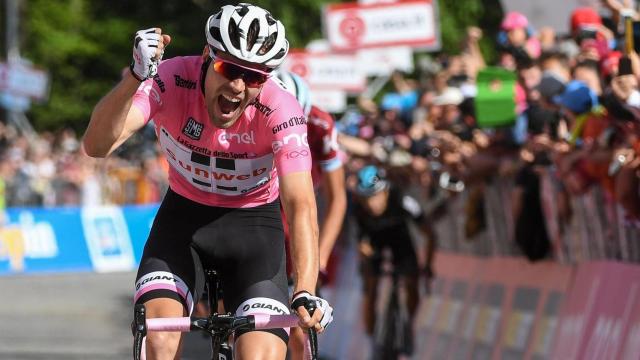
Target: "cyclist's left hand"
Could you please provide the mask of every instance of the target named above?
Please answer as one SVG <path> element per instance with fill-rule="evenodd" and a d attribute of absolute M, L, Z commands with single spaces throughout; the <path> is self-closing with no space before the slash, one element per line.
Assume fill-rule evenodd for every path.
<path fill-rule="evenodd" d="M 292 310 L 300 317 L 300 325 L 305 328 L 314 328 L 318 333 L 322 333 L 333 320 L 333 309 L 327 301 L 319 297 L 311 295 L 309 292 L 301 291 L 296 293 L 292 300 L 291 305 Z M 309 304 L 315 304 L 316 309 L 312 316 L 309 315 L 307 308 Z"/>

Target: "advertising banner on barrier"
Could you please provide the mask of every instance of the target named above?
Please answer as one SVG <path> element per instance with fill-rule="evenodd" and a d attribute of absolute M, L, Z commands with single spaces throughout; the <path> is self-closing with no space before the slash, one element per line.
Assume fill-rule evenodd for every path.
<path fill-rule="evenodd" d="M 559 327 L 555 337 L 556 341 L 553 350 L 553 358 L 601 359 L 605 358 L 626 359 L 637 358 L 640 350 L 640 325 L 638 313 L 640 294 L 640 267 L 635 265 L 611 262 L 592 262 L 578 265 L 578 269 L 559 323 Z M 623 356 L 633 354 L 630 358 Z"/>
<path fill-rule="evenodd" d="M 9 208 L 6 212 L 7 221 L 0 229 L 0 275 L 26 273 L 77 271 L 92 271 L 103 272 L 132 270 L 136 267 L 158 206 L 140 206 L 80 208 L 72 207 L 48 208 Z"/>
<path fill-rule="evenodd" d="M 428 295 L 423 297 L 419 304 L 414 323 L 415 349 L 412 358 L 427 359 L 469 359 L 473 358 L 492 359 L 550 358 L 557 321 L 573 272 L 572 267 L 549 262 L 532 264 L 521 258 L 486 258 L 442 252 L 436 254 L 435 276 Z M 331 346 L 324 347 L 331 358 L 368 359 L 369 349 L 363 333 L 362 319 L 356 314 L 346 318 L 336 318 L 336 332 L 328 334 Z M 329 292 L 337 313 L 349 313 L 349 309 L 358 308 L 361 294 L 357 269 L 356 257 L 344 256 L 335 291 Z M 379 289 L 389 289 L 388 279 L 382 279 Z"/>
<path fill-rule="evenodd" d="M 560 306 L 571 278 L 571 267 L 548 262 L 533 264 L 518 258 L 495 258 L 485 259 L 468 256 L 443 253 L 437 256 L 436 270 L 442 285 L 434 288 L 434 293 L 427 302 L 430 315 L 421 314 L 418 318 L 425 321 L 416 336 L 427 339 L 419 353 L 425 358 L 438 359 L 450 356 L 454 358 L 491 358 L 497 356 L 501 358 L 521 358 L 534 354 L 539 357 L 548 357 L 555 328 L 555 320 L 560 311 Z"/>
<path fill-rule="evenodd" d="M 440 50 L 439 27 L 439 22 L 437 14 L 437 2 L 432 0 L 408 0 L 394 3 L 361 4 L 355 3 L 333 4 L 325 7 L 323 22 L 325 34 L 334 50 L 354 50 L 364 48 L 395 46 L 407 46 L 429 50 Z"/>
<path fill-rule="evenodd" d="M 312 89 L 325 90 L 340 90 L 352 92 L 359 92 L 364 90 L 366 86 L 366 79 L 364 71 L 359 65 L 355 54 L 340 54 L 299 51 L 291 51 L 282 65 L 284 69 L 295 73 L 301 76 L 309 85 Z"/>

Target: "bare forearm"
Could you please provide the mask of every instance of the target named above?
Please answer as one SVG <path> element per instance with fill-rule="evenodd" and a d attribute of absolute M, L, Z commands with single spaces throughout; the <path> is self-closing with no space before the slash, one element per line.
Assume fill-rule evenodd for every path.
<path fill-rule="evenodd" d="M 140 84 L 131 74 L 127 73 L 120 83 L 105 96 L 100 101 L 95 107 L 91 115 L 91 119 L 83 138 L 83 144 L 88 155 L 94 157 L 104 157 L 108 155 L 120 145 L 130 134 L 125 134 L 125 127 L 127 116 L 131 108 L 133 96 Z"/>
<path fill-rule="evenodd" d="M 333 248 L 341 230 L 346 210 L 347 203 L 346 198 L 346 193 L 344 187 L 344 171 L 340 168 L 338 181 L 341 181 L 341 185 L 336 189 L 327 190 L 327 201 L 328 205 L 325 217 L 321 227 L 320 234 L 319 245 L 320 269 L 325 269 L 329 260 Z"/>
<path fill-rule="evenodd" d="M 330 257 L 332 250 L 339 235 L 342 226 L 344 215 L 343 211 L 340 215 L 339 210 L 334 210 L 333 212 L 328 214 L 323 221 L 320 233 L 319 245 L 320 247 L 320 268 L 324 270 L 326 267 Z"/>
<path fill-rule="evenodd" d="M 289 225 L 290 229 L 292 253 L 295 279 L 296 279 L 295 292 L 305 290 L 314 293 L 319 269 L 318 250 L 318 236 L 317 215 L 315 206 L 300 206 L 293 210 L 296 212 L 294 216 L 286 216 L 291 220 Z"/>

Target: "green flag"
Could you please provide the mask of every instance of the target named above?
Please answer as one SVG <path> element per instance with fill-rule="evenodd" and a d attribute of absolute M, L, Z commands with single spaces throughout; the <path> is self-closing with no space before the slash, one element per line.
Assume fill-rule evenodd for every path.
<path fill-rule="evenodd" d="M 516 116 L 515 91 L 517 78 L 515 72 L 495 67 L 487 67 L 478 73 L 477 80 L 477 95 L 475 99 L 475 103 L 477 123 L 480 128 L 488 128 L 508 126 L 514 124 Z"/>

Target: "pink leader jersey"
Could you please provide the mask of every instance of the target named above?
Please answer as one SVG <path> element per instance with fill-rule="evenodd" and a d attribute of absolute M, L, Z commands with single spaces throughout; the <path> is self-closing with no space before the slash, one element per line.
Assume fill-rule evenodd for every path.
<path fill-rule="evenodd" d="M 274 201 L 279 196 L 277 176 L 300 171 L 311 171 L 311 155 L 308 144 L 306 119 L 301 108 L 294 97 L 271 80 L 267 81 L 256 100 L 246 108 L 234 125 L 227 129 L 219 129 L 210 123 L 201 88 L 203 59 L 199 56 L 173 58 L 161 63 L 156 76 L 142 83 L 134 96 L 133 103 L 144 115 L 145 120 L 153 119 L 159 143 L 170 165 L 169 182 L 171 189 L 182 196 L 205 205 L 234 208 L 253 207 Z"/>

